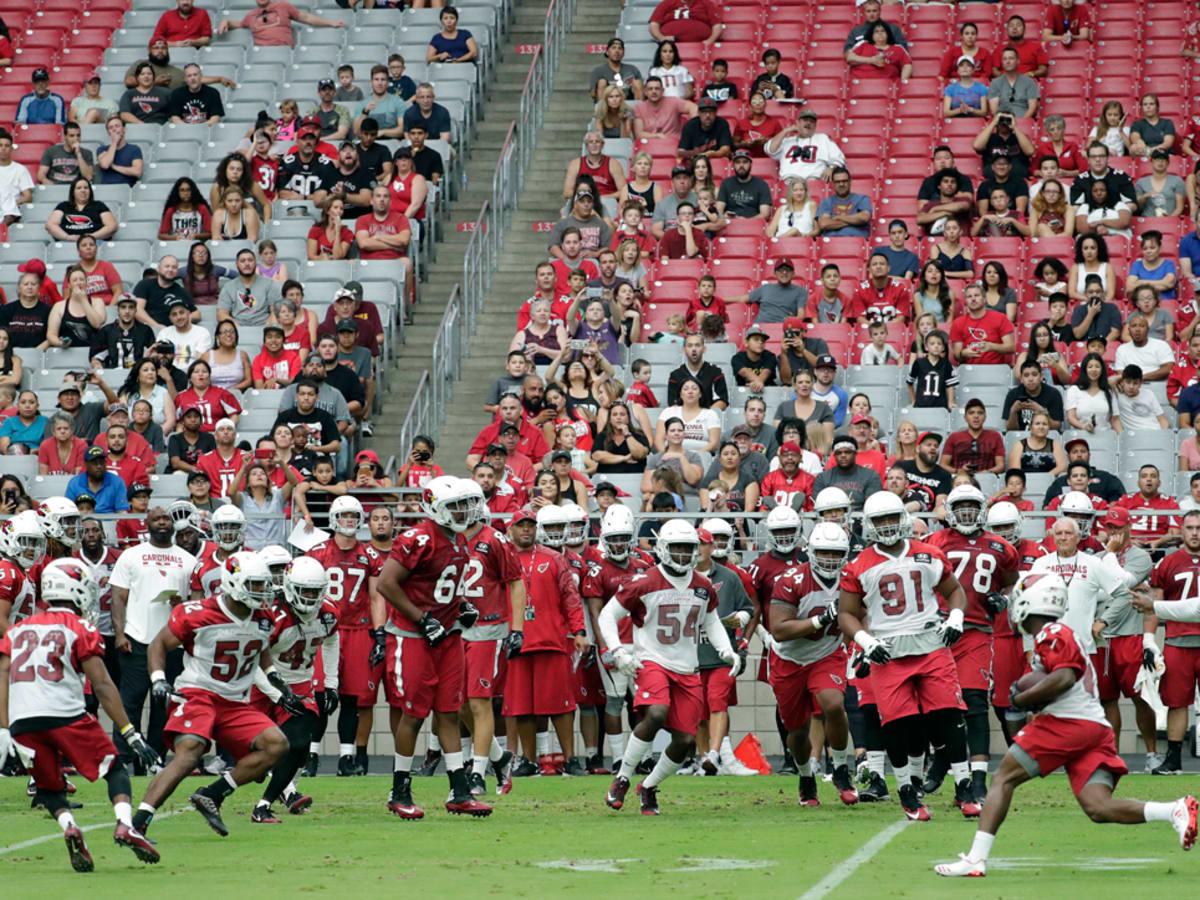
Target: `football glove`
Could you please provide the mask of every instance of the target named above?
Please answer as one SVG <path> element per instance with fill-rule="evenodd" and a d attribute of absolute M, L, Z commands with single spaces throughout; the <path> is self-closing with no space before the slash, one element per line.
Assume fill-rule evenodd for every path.
<path fill-rule="evenodd" d="M 1155 641 L 1154 634 L 1143 634 L 1143 667 L 1151 672 L 1161 672 L 1165 671 L 1165 666 L 1162 652 Z"/>
<path fill-rule="evenodd" d="M 880 640 L 864 631 L 860 631 L 854 640 L 862 649 L 865 656 L 871 663 L 884 664 L 890 661 L 892 657 L 886 645 Z"/>
<path fill-rule="evenodd" d="M 292 716 L 303 716 L 308 710 L 303 701 L 284 680 L 278 671 L 272 671 L 267 676 L 269 683 L 281 692 L 276 704 Z"/>
<path fill-rule="evenodd" d="M 993 615 L 998 615 L 1004 612 L 1008 606 L 1008 597 L 1003 593 L 998 591 L 994 591 L 987 594 L 983 600 L 983 604 L 986 610 Z"/>
<path fill-rule="evenodd" d="M 15 743 L 8 728 L 0 728 L 0 768 L 4 767 L 10 758 L 17 758 L 17 752 Z"/>
<path fill-rule="evenodd" d="M 153 682 L 151 686 L 151 691 L 152 701 L 161 708 L 165 708 L 169 700 L 173 699 L 178 700 L 183 700 L 182 696 L 175 691 L 169 682 L 165 679 L 160 679 Z"/>
<path fill-rule="evenodd" d="M 157 766 L 162 763 L 158 753 L 150 746 L 132 724 L 127 724 L 120 732 L 121 736 L 143 765 L 148 769 L 153 766 Z"/>
<path fill-rule="evenodd" d="M 760 623 L 756 626 L 755 633 L 759 638 L 766 650 L 773 651 L 777 650 L 778 643 L 770 632 Z"/>
<path fill-rule="evenodd" d="M 372 668 L 382 664 L 386 658 L 387 651 L 386 644 L 386 632 L 383 626 L 369 630 L 369 633 L 373 640 L 373 645 L 368 658 L 368 664 Z"/>
<path fill-rule="evenodd" d="M 340 701 L 338 691 L 327 689 L 319 693 L 319 707 L 324 715 L 327 717 L 331 716 L 338 708 Z"/>
<path fill-rule="evenodd" d="M 855 678 L 860 679 L 864 679 L 870 676 L 871 666 L 865 655 L 859 647 L 852 657 L 850 663 L 853 669 Z"/>
<path fill-rule="evenodd" d="M 825 629 L 835 621 L 838 615 L 836 601 L 819 614 L 817 623 L 818 629 Z"/>
<path fill-rule="evenodd" d="M 635 677 L 641 666 L 634 653 L 624 647 L 618 647 L 612 651 L 612 656 L 615 668 L 621 673 L 629 677 Z"/>
<path fill-rule="evenodd" d="M 464 629 L 472 627 L 478 619 L 479 615 L 478 609 L 469 601 L 464 599 L 460 603 L 460 610 L 457 618 L 457 622 L 460 627 Z"/>
<path fill-rule="evenodd" d="M 611 670 L 615 665 L 612 649 L 602 648 L 599 655 L 599 660 L 602 666 L 607 670 Z"/>
<path fill-rule="evenodd" d="M 523 631 L 510 631 L 503 640 L 502 645 L 506 657 L 510 659 L 518 655 L 521 651 L 523 644 Z"/>
<path fill-rule="evenodd" d="M 432 646 L 436 646 L 442 642 L 447 635 L 447 629 L 431 613 L 425 612 L 417 624 L 425 640 Z"/>
<path fill-rule="evenodd" d="M 939 624 L 938 628 L 944 647 L 952 647 L 963 635 L 963 613 L 961 609 L 952 609 L 944 620 Z"/>

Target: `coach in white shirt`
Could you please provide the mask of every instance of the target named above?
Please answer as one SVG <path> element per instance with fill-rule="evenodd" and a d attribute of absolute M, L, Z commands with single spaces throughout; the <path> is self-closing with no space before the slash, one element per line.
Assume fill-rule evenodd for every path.
<path fill-rule="evenodd" d="M 845 157 L 838 145 L 825 133 L 816 133 L 817 113 L 809 108 L 800 112 L 795 124 L 788 126 L 770 139 L 765 148 L 768 156 L 780 162 L 779 178 L 786 181 L 795 178 L 828 180 L 833 168 L 845 165 Z"/>
<path fill-rule="evenodd" d="M 167 623 L 173 607 L 188 598 L 190 577 L 196 564 L 195 557 L 173 543 L 175 525 L 166 509 L 156 506 L 146 514 L 148 540 L 124 550 L 115 564 L 109 579 L 115 645 L 120 653 L 121 676 L 120 689 L 122 704 L 131 720 L 141 724 L 142 710 L 150 685 L 146 651 L 148 645 Z M 152 746 L 165 757 L 161 734 L 166 712 L 151 705 L 148 728 L 143 732 Z M 172 680 L 182 667 L 182 651 L 168 656 L 168 678 Z M 134 756 L 114 729 L 114 739 L 124 762 L 134 763 Z"/>

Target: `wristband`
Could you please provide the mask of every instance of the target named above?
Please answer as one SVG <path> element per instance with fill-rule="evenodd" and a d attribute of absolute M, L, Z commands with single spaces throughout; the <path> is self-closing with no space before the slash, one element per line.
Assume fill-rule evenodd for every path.
<path fill-rule="evenodd" d="M 135 726 L 131 723 L 127 723 L 127 725 L 118 730 L 121 737 L 126 738 L 136 732 Z"/>
<path fill-rule="evenodd" d="M 954 629 L 962 630 L 964 618 L 962 609 L 955 608 L 950 610 L 946 620 L 946 626 Z"/>
<path fill-rule="evenodd" d="M 734 614 L 737 619 L 741 628 L 744 628 L 749 622 L 751 617 L 750 613 L 744 610 L 739 610 Z"/>
<path fill-rule="evenodd" d="M 810 620 L 811 625 L 814 629 L 818 629 L 821 627 L 820 618 L 819 616 L 813 616 Z"/>
<path fill-rule="evenodd" d="M 151 683 L 158 681 L 166 680 L 165 673 L 161 670 L 155 670 L 150 673 L 150 679 Z"/>
<path fill-rule="evenodd" d="M 273 664 L 263 669 L 265 676 L 269 677 L 274 674 L 275 674 L 276 670 L 275 666 Z"/>
<path fill-rule="evenodd" d="M 864 629 L 855 634 L 853 639 L 856 644 L 866 652 L 869 652 L 878 641 Z"/>
<path fill-rule="evenodd" d="M 1144 633 L 1142 637 L 1143 639 L 1143 647 L 1146 649 L 1151 649 L 1156 651 L 1159 649 L 1156 642 L 1154 633 Z"/>

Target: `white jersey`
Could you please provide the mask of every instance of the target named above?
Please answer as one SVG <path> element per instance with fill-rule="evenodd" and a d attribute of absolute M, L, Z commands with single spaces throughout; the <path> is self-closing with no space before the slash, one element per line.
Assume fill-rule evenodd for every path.
<path fill-rule="evenodd" d="M 670 671 L 682 674 L 696 673 L 699 664 L 697 652 L 701 631 L 708 614 L 718 609 L 718 593 L 709 579 L 695 570 L 681 588 L 677 587 L 658 566 L 636 575 L 620 586 L 614 599 L 629 612 L 633 622 L 633 642 L 635 655 L 642 662 L 651 661 Z"/>
<path fill-rule="evenodd" d="M 941 645 L 936 629 L 940 620 L 936 587 L 952 568 L 941 550 L 923 542 L 905 540 L 898 555 L 891 556 L 874 545 L 867 547 L 843 570 L 840 586 L 841 590 L 862 596 L 867 616 L 866 628 L 874 637 L 888 641 L 893 656 L 925 654 Z M 894 639 L 918 637 L 917 641 Z"/>
<path fill-rule="evenodd" d="M 175 681 L 175 689 L 191 688 L 208 691 L 229 700 L 245 702 L 248 698 L 260 656 L 269 646 L 273 623 L 270 610 L 253 610 L 247 619 L 236 618 L 219 597 L 182 603 L 173 610 L 167 627 L 181 642 L 185 651 L 183 672 Z"/>
<path fill-rule="evenodd" d="M 1067 610 L 1061 621 L 1074 632 L 1087 654 L 1095 653 L 1096 648 L 1092 633 L 1092 625 L 1114 597 L 1119 598 L 1128 591 L 1129 579 L 1111 554 L 1100 555 L 1078 550 L 1073 557 L 1061 557 L 1055 552 L 1034 560 L 1030 573 L 1054 573 L 1063 579 L 1069 589 Z"/>
<path fill-rule="evenodd" d="M 821 177 L 827 168 L 845 165 L 845 157 L 838 145 L 826 134 L 818 132 L 806 139 L 793 135 L 783 138 L 777 151 L 768 155 L 779 161 L 780 168 L 779 177 L 784 180 L 799 177 L 808 179 Z"/>
<path fill-rule="evenodd" d="M 1076 674 L 1076 681 L 1069 689 L 1038 712 L 1061 718 L 1080 719 L 1100 723 L 1110 727 L 1099 699 L 1095 672 L 1088 654 L 1077 633 L 1060 621 L 1044 626 L 1034 639 L 1034 653 L 1031 667 L 1034 672 L 1049 674 L 1061 668 L 1072 668 Z"/>
<path fill-rule="evenodd" d="M 313 682 L 316 654 L 323 649 L 323 665 L 325 676 L 325 687 L 336 689 L 339 647 L 337 606 L 327 597 L 311 621 L 306 621 L 297 616 L 286 604 L 281 603 L 273 611 L 273 628 L 270 641 L 277 670 L 288 685 L 301 685 Z"/>
<path fill-rule="evenodd" d="M 836 604 L 838 593 L 837 581 L 828 587 L 811 572 L 811 563 L 805 563 L 797 567 L 790 568 L 775 580 L 770 602 L 787 604 L 796 608 L 796 619 L 808 619 L 821 614 Z M 839 649 L 841 638 L 841 632 L 836 620 L 823 631 L 793 640 L 778 642 L 776 652 L 784 659 L 803 665 L 809 665 L 825 658 Z"/>
<path fill-rule="evenodd" d="M 104 639 L 94 626 L 67 610 L 56 608 L 37 613 L 12 626 L 0 640 L 0 654 L 10 658 L 8 712 L 10 726 L 29 718 L 77 718 L 85 713 L 83 662 L 91 656 L 104 657 Z"/>

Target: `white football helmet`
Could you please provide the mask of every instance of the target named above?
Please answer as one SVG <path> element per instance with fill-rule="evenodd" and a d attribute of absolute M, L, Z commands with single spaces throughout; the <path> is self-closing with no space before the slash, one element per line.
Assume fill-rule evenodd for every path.
<path fill-rule="evenodd" d="M 54 539 L 66 547 L 73 549 L 78 546 L 80 534 L 79 530 L 80 514 L 75 503 L 65 497 L 57 496 L 48 498 L 36 510 L 43 533 L 47 539 Z"/>
<path fill-rule="evenodd" d="M 1014 586 L 1009 606 L 1010 620 L 1019 632 L 1023 623 L 1030 615 L 1043 615 L 1058 619 L 1065 615 L 1068 602 L 1068 587 L 1059 575 L 1044 573 L 1027 573 Z"/>
<path fill-rule="evenodd" d="M 349 495 L 341 495 L 331 503 L 329 510 L 329 520 L 330 526 L 334 532 L 345 536 L 356 537 L 357 533 L 365 518 L 363 508 L 359 500 Z M 343 521 L 353 517 L 353 524 Z"/>
<path fill-rule="evenodd" d="M 283 592 L 287 603 L 300 618 L 310 622 L 320 608 L 328 586 L 328 575 L 322 564 L 312 557 L 301 556 L 289 561 L 286 567 L 283 580 Z"/>
<path fill-rule="evenodd" d="M 285 547 L 273 543 L 262 548 L 257 554 L 265 563 L 271 575 L 273 588 L 276 601 L 284 596 L 284 575 L 287 568 L 292 561 L 292 557 Z"/>
<path fill-rule="evenodd" d="M 819 521 L 833 521 L 845 528 L 849 526 L 849 517 L 852 506 L 849 496 L 842 489 L 835 487 L 828 487 L 821 490 L 814 499 L 814 510 Z"/>
<path fill-rule="evenodd" d="M 466 479 L 462 479 L 452 476 L 440 476 L 428 482 L 425 487 L 422 500 L 422 511 L 436 523 L 457 533 L 465 532 L 474 522 L 474 517 L 472 493 L 465 486 Z"/>
<path fill-rule="evenodd" d="M 912 532 L 911 518 L 900 497 L 888 491 L 877 491 L 864 502 L 863 515 L 863 535 L 868 541 L 888 546 L 896 543 L 910 536 Z M 894 517 L 895 521 L 884 524 L 877 520 Z"/>
<path fill-rule="evenodd" d="M 633 512 L 621 503 L 615 503 L 606 510 L 601 523 L 599 542 L 599 550 L 605 558 L 619 564 L 623 563 L 629 558 L 635 533 Z"/>
<path fill-rule="evenodd" d="M 848 560 L 850 552 L 849 537 L 844 529 L 836 523 L 827 521 L 817 523 L 810 534 L 808 540 L 809 559 L 813 570 L 827 578 L 837 577 Z"/>
<path fill-rule="evenodd" d="M 566 514 L 568 521 L 565 544 L 572 547 L 583 543 L 587 540 L 588 524 L 588 514 L 584 508 L 575 503 L 569 502 L 561 504 Z"/>
<path fill-rule="evenodd" d="M 949 526 L 961 534 L 969 536 L 978 532 L 982 529 L 985 519 L 986 499 L 979 489 L 969 484 L 963 484 L 951 489 L 946 502 L 946 521 Z"/>
<path fill-rule="evenodd" d="M 246 527 L 246 518 L 241 509 L 231 504 L 226 504 L 213 512 L 210 520 L 215 542 L 220 549 L 229 552 L 239 550 L 243 545 Z"/>
<path fill-rule="evenodd" d="M 768 548 L 781 554 L 789 554 L 796 549 L 802 536 L 800 515 L 790 506 L 779 505 L 771 510 L 765 520 L 765 524 L 768 534 Z"/>
<path fill-rule="evenodd" d="M 986 519 L 986 527 L 988 531 L 1005 540 L 1015 546 L 1020 539 L 1020 531 L 1022 520 L 1021 513 L 1015 504 L 1007 501 L 1000 501 L 992 506 L 988 511 Z"/>
<path fill-rule="evenodd" d="M 463 479 L 465 489 L 469 495 L 472 502 L 473 523 L 479 523 L 488 524 L 491 520 L 491 512 L 489 508 L 481 486 L 472 479 Z"/>
<path fill-rule="evenodd" d="M 50 561 L 44 568 L 41 575 L 41 595 L 43 602 L 50 606 L 56 606 L 66 603 L 76 607 L 80 616 L 94 625 L 99 618 L 99 587 L 91 567 L 82 561 L 71 556 Z"/>
<path fill-rule="evenodd" d="M 1090 535 L 1096 515 L 1093 503 L 1087 494 L 1077 491 L 1070 491 L 1064 496 L 1059 508 L 1061 514 L 1076 521 L 1078 525 L 1081 539 L 1085 539 Z"/>
<path fill-rule="evenodd" d="M 26 571 L 42 559 L 46 551 L 46 539 L 38 514 L 31 510 L 26 510 L 0 523 L 0 552 L 2 552 Z"/>
<path fill-rule="evenodd" d="M 657 537 L 655 551 L 661 565 L 673 574 L 681 576 L 690 574 L 695 567 L 699 556 L 699 537 L 695 528 L 691 523 L 683 519 L 670 519 L 661 526 Z"/>
<path fill-rule="evenodd" d="M 168 508 L 168 512 L 174 524 L 174 529 L 176 533 L 189 529 L 197 530 L 201 535 L 205 534 L 204 524 L 199 511 L 191 501 L 181 499 L 172 502 Z"/>
<path fill-rule="evenodd" d="M 274 594 L 271 573 L 265 561 L 259 554 L 248 551 L 239 551 L 232 554 L 224 561 L 221 576 L 221 589 L 223 597 L 228 600 L 240 603 L 252 609 L 269 609 L 274 601 Z"/>
<path fill-rule="evenodd" d="M 714 517 L 703 521 L 700 526 L 713 536 L 713 558 L 720 560 L 727 559 L 731 549 L 734 535 L 733 530 L 727 519 Z"/>
<path fill-rule="evenodd" d="M 557 549 L 564 545 L 570 521 L 564 508 L 556 505 L 546 505 L 537 511 L 535 541 L 541 545 Z"/>

